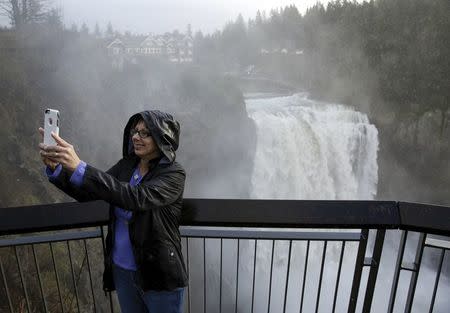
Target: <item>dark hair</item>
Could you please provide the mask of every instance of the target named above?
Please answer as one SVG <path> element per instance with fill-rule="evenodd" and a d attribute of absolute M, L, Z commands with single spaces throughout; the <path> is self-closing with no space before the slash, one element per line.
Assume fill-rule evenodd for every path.
<path fill-rule="evenodd" d="M 134 129 L 138 123 L 139 124 L 140 122 L 144 122 L 145 125 L 145 122 L 142 116 L 140 115 L 138 115 L 133 121 L 131 125 L 131 128 L 129 129 Z"/>

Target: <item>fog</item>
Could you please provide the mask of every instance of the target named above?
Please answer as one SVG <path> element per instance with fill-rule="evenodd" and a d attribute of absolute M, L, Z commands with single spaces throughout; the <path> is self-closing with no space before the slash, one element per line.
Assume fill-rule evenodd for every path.
<path fill-rule="evenodd" d="M 245 19 L 253 18 L 258 10 L 269 12 L 274 8 L 284 7 L 291 4 L 295 4 L 301 12 L 305 12 L 307 8 L 315 4 L 318 0 L 247 0 L 243 1 L 235 0 L 224 1 L 220 0 L 197 0 L 187 1 L 179 0 L 157 1 L 135 0 L 94 0 L 90 1 L 82 0 L 60 0 L 55 3 L 60 6 L 63 13 L 65 23 L 70 26 L 73 22 L 79 25 L 86 22 L 92 29 L 97 21 L 101 27 L 105 27 L 109 21 L 120 31 L 130 31 L 136 33 L 162 33 L 176 29 L 181 31 L 185 29 L 187 24 L 191 24 L 193 29 L 208 33 L 221 29 L 227 22 L 236 18 L 238 14 L 242 14 Z M 321 3 L 326 3 L 330 0 L 322 0 Z"/>
<path fill-rule="evenodd" d="M 336 2 L 332 5 L 318 5 L 307 11 L 316 1 L 163 1 L 86 1 L 63 0 L 54 2 L 60 13 L 47 19 L 16 25 L 4 17 L 1 24 L 9 26 L 1 32 L 0 147 L 5 153 L 0 159 L 1 174 L 0 207 L 71 201 L 46 181 L 37 151 L 37 128 L 42 125 L 43 109 L 50 107 L 61 111 L 61 136 L 74 145 L 82 160 L 105 171 L 121 158 L 122 131 L 130 115 L 141 110 L 158 109 L 172 113 L 181 123 L 181 142 L 176 158 L 187 170 L 185 198 L 212 198 L 396 200 L 449 204 L 450 168 L 450 114 L 447 85 L 449 75 L 447 22 L 444 13 L 449 0 L 429 2 L 414 1 Z M 252 242 L 245 242 L 241 264 L 244 277 L 251 277 L 253 256 L 259 261 L 256 300 L 267 296 L 269 247 L 262 243 L 261 250 L 252 250 Z M 286 242 L 276 246 L 283 251 L 276 256 L 274 271 L 282 278 L 273 280 L 276 286 L 283 286 L 286 259 Z M 397 232 L 389 238 L 386 250 L 391 265 L 399 238 Z M 201 264 L 202 241 L 194 241 L 189 254 Z M 332 245 L 326 256 L 333 265 L 337 262 L 339 247 Z M 308 261 L 315 270 L 321 247 L 319 243 Z M 282 295 L 277 287 L 272 305 L 281 312 Z M 164 53 L 157 53 L 161 43 L 176 42 L 176 54 L 167 46 Z M 305 246 L 295 245 L 294 259 L 302 260 Z M 443 282 L 447 288 L 449 262 L 446 258 Z M 245 298 L 250 279 L 240 281 Z M 298 298 L 291 294 L 288 307 L 296 307 Z M 409 20 L 420 19 L 422 25 L 416 29 Z M 217 275 L 217 261 L 213 264 L 209 273 Z M 195 306 L 202 306 L 203 298 L 193 298 Z M 385 291 L 378 288 L 378 299 L 386 298 Z M 256 305 L 260 309 L 267 309 L 261 299 Z M 240 299 L 242 308 L 248 308 L 249 302 Z M 192 275 L 194 286 L 202 276 Z M 232 294 L 232 287 L 226 287 L 223 294 Z M 269 13 L 273 6 L 286 8 Z M 315 289 L 314 282 L 308 281 L 308 289 Z M 151 33 L 165 37 L 139 36 Z M 239 251 L 233 245 L 227 252 Z M 424 263 L 427 269 L 434 259 Z"/>
<path fill-rule="evenodd" d="M 188 184 L 187 196 L 204 197 L 248 197 L 257 140 L 254 121 L 249 117 L 243 95 L 252 94 L 292 95 L 301 91 L 314 101 L 343 105 L 367 115 L 368 123 L 379 131 L 379 146 L 370 148 L 378 152 L 376 165 L 378 185 L 374 198 L 448 204 L 449 165 L 448 159 L 450 134 L 448 102 L 444 85 L 448 76 L 439 54 L 433 52 L 445 48 L 445 32 L 438 32 L 436 36 L 426 36 L 433 25 L 433 18 L 427 19 L 430 26 L 415 40 L 402 41 L 404 37 L 383 30 L 382 26 L 399 20 L 386 14 L 397 8 L 403 12 L 411 4 L 403 3 L 396 7 L 388 1 L 371 2 L 339 2 L 311 7 L 312 1 L 293 2 L 298 6 L 278 9 L 289 2 L 253 1 L 240 2 L 202 1 L 187 2 L 177 1 L 154 2 L 142 1 L 95 1 L 85 2 L 67 0 L 41 2 L 59 9 L 43 25 L 31 30 L 24 26 L 14 40 L 29 48 L 22 50 L 28 56 L 22 74 L 29 78 L 24 85 L 30 99 L 23 104 L 35 113 L 50 105 L 61 109 L 65 134 L 79 147 L 81 156 L 103 168 L 110 166 L 120 155 L 120 142 L 113 136 L 101 137 L 99 129 L 119 137 L 128 115 L 145 108 L 158 108 L 172 111 L 183 123 L 179 158 L 185 162 L 195 183 Z M 110 45 L 117 39 L 127 45 L 131 42 L 143 42 L 147 33 L 166 36 L 164 40 L 191 35 L 192 54 L 189 61 L 182 64 L 149 55 L 113 54 Z M 5 40 L 4 60 L 14 60 L 4 66 L 5 73 L 18 73 L 11 64 L 23 65 L 8 54 L 14 47 L 8 47 L 12 41 Z M 428 11 L 415 10 L 415 15 L 434 14 L 439 22 L 439 2 L 435 2 Z M 387 42 L 399 46 L 397 52 L 378 50 Z M 243 158 L 236 169 L 228 154 Z M 10 81 L 3 86 L 18 86 L 19 74 Z M 354 171 L 358 156 L 347 154 Z M 400 29 L 409 34 L 407 23 L 398 22 Z M 288 144 L 307 154 L 299 142 Z M 13 107 L 18 98 L 5 99 Z M 330 174 L 328 178 L 338 182 L 344 176 L 334 177 Z M 3 16 L 4 26 L 13 23 Z M 13 35 L 4 29 L 5 39 Z M 97 150 L 99 140 L 105 152 Z M 206 150 L 200 159 L 195 153 Z M 356 20 L 352 12 L 360 12 Z M 399 48 L 414 42 L 407 49 Z M 375 19 L 374 9 L 381 18 Z M 217 179 L 207 179 L 212 174 Z M 234 179 L 229 183 L 225 177 Z"/>

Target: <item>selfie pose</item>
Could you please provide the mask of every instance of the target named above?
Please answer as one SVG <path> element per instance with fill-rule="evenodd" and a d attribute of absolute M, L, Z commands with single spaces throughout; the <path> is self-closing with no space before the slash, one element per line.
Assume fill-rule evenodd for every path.
<path fill-rule="evenodd" d="M 179 123 L 169 114 L 158 111 L 145 111 L 132 116 L 125 127 L 123 139 L 123 158 L 105 173 L 79 159 L 72 145 L 64 140 L 56 134 L 52 133 L 57 145 L 40 144 L 40 155 L 47 168 L 47 175 L 53 184 L 70 196 L 79 201 L 104 200 L 110 204 L 110 216 L 106 241 L 105 268 L 103 278 L 104 290 L 109 291 L 116 290 L 122 312 L 179 313 L 183 311 L 184 288 L 187 284 L 187 275 L 182 255 L 179 228 L 185 179 L 185 170 L 175 161 L 179 138 Z M 40 128 L 40 133 L 44 137 L 44 129 Z"/>

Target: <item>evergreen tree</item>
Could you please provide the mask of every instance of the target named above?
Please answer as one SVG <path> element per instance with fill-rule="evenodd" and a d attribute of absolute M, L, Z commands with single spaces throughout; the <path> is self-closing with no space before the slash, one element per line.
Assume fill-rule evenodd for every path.
<path fill-rule="evenodd" d="M 255 20 L 255 24 L 257 27 L 261 27 L 263 23 L 263 22 L 260 10 L 258 10 L 256 16 Z"/>
<path fill-rule="evenodd" d="M 101 37 L 101 33 L 98 23 L 96 22 L 94 30 L 94 35 L 96 38 L 100 38 Z"/>
<path fill-rule="evenodd" d="M 186 30 L 186 34 L 187 36 L 192 37 L 192 31 L 191 24 L 188 24 Z"/>
<path fill-rule="evenodd" d="M 84 35 L 88 35 L 89 33 L 89 29 L 86 23 L 83 23 L 80 29 L 80 32 Z"/>
<path fill-rule="evenodd" d="M 302 87 L 309 89 L 315 94 L 331 96 L 336 93 L 341 101 L 352 103 L 354 95 L 363 94 L 373 102 L 395 103 L 392 109 L 404 112 L 409 111 L 413 107 L 427 109 L 437 107 L 447 110 L 450 97 L 450 67 L 450 47 L 448 31 L 450 27 L 450 20 L 447 13 L 450 12 L 450 1 L 446 0 L 423 1 L 419 0 L 373 0 L 361 2 L 339 0 L 330 2 L 325 6 L 319 3 L 308 9 L 303 17 L 294 5 L 279 9 L 271 10 L 269 20 L 265 16 L 265 12 L 258 11 L 254 20 L 250 19 L 247 27 L 241 15 L 232 23 L 228 23 L 221 32 L 204 38 L 203 48 L 217 54 L 217 58 L 230 65 L 245 64 L 256 61 L 262 48 L 270 50 L 284 48 L 304 51 L 291 61 L 291 66 L 284 68 L 274 59 L 262 61 L 261 67 L 271 67 L 271 71 L 278 71 L 287 78 L 297 77 Z M 335 90 L 337 82 L 346 86 Z M 294 72 L 303 71 L 301 76 Z"/>
<path fill-rule="evenodd" d="M 108 22 L 106 30 L 105 35 L 107 38 L 111 38 L 114 37 L 114 32 L 113 27 L 111 23 L 112 22 Z"/>
<path fill-rule="evenodd" d="M 71 27 L 70 31 L 74 33 L 78 33 L 78 27 L 74 22 L 71 26 Z"/>
<path fill-rule="evenodd" d="M 63 27 L 63 25 L 60 11 L 59 10 L 54 8 L 49 11 L 46 18 L 46 21 L 49 26 L 55 29 L 62 29 Z"/>

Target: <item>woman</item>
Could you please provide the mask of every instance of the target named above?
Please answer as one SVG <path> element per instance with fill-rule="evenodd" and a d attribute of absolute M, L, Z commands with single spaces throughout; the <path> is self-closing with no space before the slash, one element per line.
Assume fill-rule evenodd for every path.
<path fill-rule="evenodd" d="M 123 141 L 123 158 L 105 173 L 80 160 L 72 146 L 56 134 L 52 134 L 58 146 L 47 146 L 40 144 L 40 153 L 43 161 L 47 168 L 47 174 L 51 182 L 67 194 L 79 201 L 104 200 L 110 204 L 110 219 L 106 241 L 105 268 L 103 278 L 104 290 L 109 291 L 116 290 L 122 312 L 182 313 L 184 288 L 187 284 L 187 275 L 181 251 L 179 227 L 185 178 L 185 171 L 175 160 L 179 137 L 179 123 L 169 114 L 158 111 L 145 111 L 132 116 L 125 127 Z M 41 127 L 39 133 L 44 134 Z"/>

